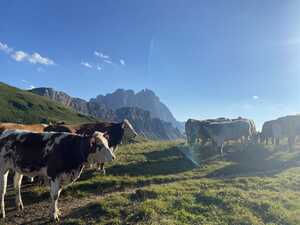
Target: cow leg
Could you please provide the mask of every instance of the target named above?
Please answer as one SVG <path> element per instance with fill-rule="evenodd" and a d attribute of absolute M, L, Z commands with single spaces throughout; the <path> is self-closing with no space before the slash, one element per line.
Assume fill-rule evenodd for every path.
<path fill-rule="evenodd" d="M 278 136 L 276 139 L 276 145 L 278 146 L 280 143 L 280 138 Z"/>
<path fill-rule="evenodd" d="M 295 143 L 295 136 L 289 136 L 288 139 L 289 150 L 291 151 L 293 147 L 293 146 Z"/>
<path fill-rule="evenodd" d="M 23 204 L 21 196 L 21 186 L 23 175 L 17 172 L 15 172 L 14 179 L 14 188 L 16 192 L 16 204 L 18 211 L 23 210 L 24 207 Z"/>
<path fill-rule="evenodd" d="M 99 165 L 98 170 L 101 171 L 105 176 L 106 172 L 104 167 L 104 163 L 100 163 L 100 167 Z"/>
<path fill-rule="evenodd" d="M 273 146 L 275 142 L 275 138 L 273 137 L 272 136 L 271 141 L 271 142 Z"/>
<path fill-rule="evenodd" d="M 223 157 L 223 148 L 224 144 L 223 142 L 220 146 L 220 155 L 222 159 Z"/>
<path fill-rule="evenodd" d="M 5 218 L 5 200 L 4 202 L 7 186 L 7 179 L 9 171 L 5 171 L 7 172 L 1 173 L 0 178 L 0 183 L 1 199 L 1 206 L 2 218 Z"/>
<path fill-rule="evenodd" d="M 52 181 L 51 179 L 50 188 L 50 192 L 52 203 L 52 212 L 53 218 L 55 221 L 59 221 L 59 214 L 58 204 L 58 200 L 61 190 L 59 178 L 56 178 L 55 181 Z"/>

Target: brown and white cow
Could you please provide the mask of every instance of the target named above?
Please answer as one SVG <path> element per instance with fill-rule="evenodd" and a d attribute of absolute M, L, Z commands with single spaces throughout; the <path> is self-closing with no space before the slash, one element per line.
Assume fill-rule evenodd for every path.
<path fill-rule="evenodd" d="M 103 133 L 99 132 L 95 132 L 91 135 L 85 136 L 75 134 L 54 132 L 36 133 L 14 130 L 5 130 L 0 136 L 0 183 L 1 203 L 2 217 L 5 218 L 5 207 L 4 200 L 7 184 L 7 177 L 10 170 L 15 171 L 16 175 L 14 180 L 17 193 L 16 202 L 18 208 L 22 210 L 23 206 L 20 190 L 23 175 L 30 176 L 46 176 L 50 181 L 50 193 L 52 201 L 52 211 L 54 220 L 58 220 L 59 212 L 57 204 L 60 193 L 64 186 L 74 182 L 80 175 L 85 164 L 87 163 L 100 163 L 112 161 L 115 157 L 113 153 L 108 146 L 108 142 Z"/>
<path fill-rule="evenodd" d="M 118 145 L 122 143 L 126 143 L 138 135 L 137 134 L 133 127 L 127 119 L 120 123 L 101 122 L 95 123 L 89 123 L 73 125 L 59 124 L 61 125 L 50 125 L 43 130 L 48 132 L 52 131 L 57 132 L 66 132 L 79 134 L 86 135 L 91 135 L 96 131 L 105 132 L 109 136 L 108 143 L 109 146 L 113 152 L 116 151 Z M 102 171 L 105 175 L 104 163 L 102 163 L 98 169 Z"/>
<path fill-rule="evenodd" d="M 4 131 L 5 130 L 25 130 L 33 132 L 43 132 L 44 130 L 48 125 L 42 124 L 28 124 L 10 123 L 0 123 L 0 133 Z"/>

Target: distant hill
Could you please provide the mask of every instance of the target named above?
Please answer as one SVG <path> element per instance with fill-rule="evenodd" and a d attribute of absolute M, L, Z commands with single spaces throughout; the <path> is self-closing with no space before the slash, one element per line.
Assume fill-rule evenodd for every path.
<path fill-rule="evenodd" d="M 79 113 L 66 107 L 59 103 L 52 101 L 47 98 L 10 86 L 4 83 L 0 82 L 0 121 L 3 122 L 35 123 L 46 123 L 50 122 L 63 121 L 71 123 L 78 123 L 82 122 L 95 121 L 95 118 L 85 115 Z"/>
<path fill-rule="evenodd" d="M 183 136 L 178 128 L 174 124 L 179 124 L 165 105 L 160 102 L 158 97 L 150 90 L 145 90 L 136 94 L 130 90 L 127 91 L 119 89 L 113 93 L 104 96 L 100 95 L 96 98 L 88 101 L 78 98 L 74 98 L 63 92 L 55 90 L 51 88 L 36 88 L 31 90 L 31 92 L 49 98 L 52 100 L 57 101 L 68 107 L 72 108 L 76 111 L 81 113 L 99 118 L 103 120 L 116 122 L 121 121 L 126 118 L 132 123 L 137 130 L 138 133 L 142 134 L 147 138 L 168 140 L 182 138 Z M 161 115 L 164 119 L 153 116 L 153 112 L 156 116 Z M 151 109 L 151 111 L 146 109 L 145 108 Z M 144 102 L 148 102 L 148 105 Z"/>

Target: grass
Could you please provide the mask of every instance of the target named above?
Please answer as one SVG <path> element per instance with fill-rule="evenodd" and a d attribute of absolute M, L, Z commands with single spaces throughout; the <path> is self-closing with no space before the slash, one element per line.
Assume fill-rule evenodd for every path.
<path fill-rule="evenodd" d="M 221 225 L 264 225 L 292 225 L 300 224 L 300 169 L 299 165 L 300 150 L 299 146 L 292 152 L 286 151 L 286 144 L 276 148 L 262 145 L 249 145 L 246 149 L 240 145 L 230 145 L 225 148 L 225 158 L 221 160 L 204 147 L 196 148 L 194 154 L 195 160 L 201 164 L 198 168 L 180 152 L 187 148 L 181 142 L 166 142 L 144 141 L 135 144 L 125 145 L 120 148 L 117 153 L 118 160 L 113 163 L 106 165 L 107 175 L 102 175 L 93 170 L 86 170 L 79 181 L 65 189 L 60 200 L 61 204 L 79 202 L 84 199 L 90 199 L 89 203 L 73 210 L 64 216 L 62 224 L 141 224 L 182 225 L 186 224 Z M 33 199 L 49 199 L 45 189 L 35 187 L 24 193 L 25 202 L 29 202 Z"/>
<path fill-rule="evenodd" d="M 45 97 L 39 96 L 23 90 L 16 88 L 10 86 L 0 82 L 0 121 L 5 122 L 33 123 L 46 123 L 60 121 L 64 121 L 70 123 L 78 123 L 82 122 L 95 121 L 94 118 L 77 113 L 70 109 L 65 107 L 60 104 L 50 100 Z"/>

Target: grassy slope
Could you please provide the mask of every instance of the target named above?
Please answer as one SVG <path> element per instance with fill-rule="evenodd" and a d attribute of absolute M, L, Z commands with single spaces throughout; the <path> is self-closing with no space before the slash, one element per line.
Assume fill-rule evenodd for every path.
<path fill-rule="evenodd" d="M 33 94 L 29 92 L 12 87 L 0 82 L 0 121 L 10 122 L 31 123 L 39 123 L 41 122 L 46 123 L 50 121 L 59 121 L 74 122 L 72 123 L 91 121 L 95 119 L 82 115 L 75 112 L 67 108 L 62 105 L 43 97 Z"/>
<path fill-rule="evenodd" d="M 299 148 L 293 152 L 287 152 L 285 144 L 279 148 L 266 147 L 261 145 L 252 145 L 243 150 L 240 145 L 233 148 L 227 147 L 227 154 L 225 160 L 219 160 L 215 157 L 207 157 L 200 167 L 193 166 L 181 153 L 178 149 L 178 142 L 145 142 L 132 145 L 122 146 L 118 152 L 118 160 L 111 164 L 107 165 L 107 175 L 103 176 L 92 170 L 86 171 L 80 180 L 65 190 L 60 201 L 62 206 L 72 207 L 73 202 L 80 205 L 80 201 L 88 198 L 90 203 L 73 210 L 65 215 L 63 224 L 181 224 L 212 224 L 245 225 L 266 224 L 271 225 L 279 224 L 283 225 L 300 224 L 300 159 Z M 23 194 L 31 199 L 48 199 L 48 194 L 44 194 L 44 189 L 34 188 Z"/>

